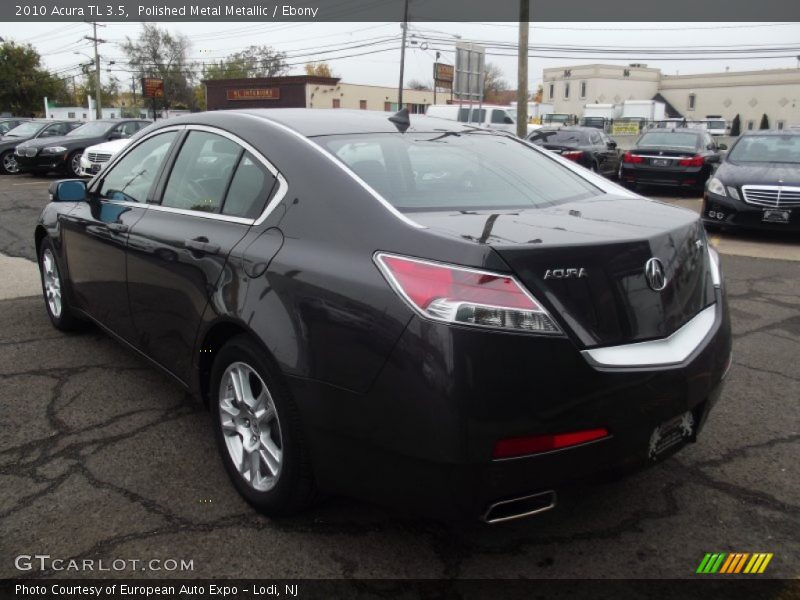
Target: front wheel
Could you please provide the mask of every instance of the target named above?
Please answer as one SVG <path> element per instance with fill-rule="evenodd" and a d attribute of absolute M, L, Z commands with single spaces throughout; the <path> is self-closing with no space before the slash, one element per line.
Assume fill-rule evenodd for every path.
<path fill-rule="evenodd" d="M 19 165 L 14 154 L 13 150 L 9 150 L 0 155 L 0 173 L 11 175 L 19 173 Z"/>
<path fill-rule="evenodd" d="M 85 323 L 75 316 L 67 299 L 64 294 L 63 280 L 55 257 L 55 253 L 52 243 L 49 238 L 43 238 L 39 250 L 39 265 L 46 311 L 54 327 L 63 331 L 69 331 L 80 329 Z"/>
<path fill-rule="evenodd" d="M 68 174 L 78 179 L 81 175 L 81 169 L 80 162 L 82 155 L 82 150 L 78 150 L 69 155 L 67 162 L 67 170 Z"/>
<path fill-rule="evenodd" d="M 246 336 L 238 336 L 226 344 L 217 355 L 211 373 L 210 404 L 215 426 L 215 435 L 225 468 L 235 487 L 244 498 L 259 511 L 273 517 L 290 515 L 306 508 L 314 497 L 314 483 L 298 411 L 287 390 L 272 367 L 264 357 L 264 351 Z"/>

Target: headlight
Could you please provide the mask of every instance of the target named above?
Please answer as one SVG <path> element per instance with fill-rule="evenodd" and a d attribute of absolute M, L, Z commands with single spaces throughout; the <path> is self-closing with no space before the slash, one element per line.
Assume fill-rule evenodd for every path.
<path fill-rule="evenodd" d="M 66 152 L 68 148 L 61 146 L 54 146 L 50 147 L 46 147 L 42 149 L 42 154 L 61 154 Z"/>
<path fill-rule="evenodd" d="M 740 197 L 738 192 L 736 188 L 732 186 L 728 186 L 727 189 L 728 195 L 735 200 L 740 200 Z"/>
<path fill-rule="evenodd" d="M 708 182 L 707 188 L 708 192 L 719 195 L 724 196 L 726 195 L 725 188 L 721 181 L 717 177 L 712 177 Z"/>

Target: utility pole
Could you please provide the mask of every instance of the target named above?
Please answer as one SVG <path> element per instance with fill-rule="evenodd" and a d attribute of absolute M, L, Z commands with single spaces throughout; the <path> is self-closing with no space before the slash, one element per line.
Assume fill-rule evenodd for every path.
<path fill-rule="evenodd" d="M 399 83 L 398 98 L 398 110 L 402 110 L 403 106 L 404 69 L 406 43 L 409 1 L 410 0 L 404 0 L 404 14 L 402 26 L 402 40 L 400 66 Z"/>
<path fill-rule="evenodd" d="M 529 0 L 520 0 L 519 34 L 518 53 L 518 79 L 517 102 L 517 136 L 523 138 L 527 137 L 528 105 L 528 55 L 529 33 Z"/>
<path fill-rule="evenodd" d="M 98 44 L 106 41 L 97 37 L 97 22 L 92 22 L 93 28 L 93 36 L 83 36 L 88 40 L 94 43 L 95 78 L 95 95 L 96 119 L 102 119 L 101 94 L 101 80 L 100 57 L 98 51 Z"/>

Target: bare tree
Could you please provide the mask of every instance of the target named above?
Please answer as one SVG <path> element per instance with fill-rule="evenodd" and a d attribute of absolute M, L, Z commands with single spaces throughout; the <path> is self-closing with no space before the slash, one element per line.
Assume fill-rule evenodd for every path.
<path fill-rule="evenodd" d="M 486 63 L 484 70 L 484 101 L 489 102 L 493 102 L 497 100 L 501 93 L 507 91 L 509 88 L 507 81 L 503 78 L 503 71 L 499 66 L 491 63 Z"/>
<path fill-rule="evenodd" d="M 414 90 L 421 90 L 419 91 L 428 90 L 432 90 L 433 88 L 432 84 L 420 81 L 421 80 L 413 79 L 406 84 L 406 88 Z"/>
<path fill-rule="evenodd" d="M 313 62 L 305 65 L 305 70 L 306 74 L 310 76 L 329 77 L 335 77 L 328 63 L 324 62 Z"/>

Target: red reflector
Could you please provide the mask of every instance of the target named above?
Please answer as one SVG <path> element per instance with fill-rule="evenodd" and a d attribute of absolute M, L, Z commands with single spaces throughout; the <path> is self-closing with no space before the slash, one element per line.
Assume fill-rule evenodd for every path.
<path fill-rule="evenodd" d="M 624 154 L 623 158 L 623 162 L 628 163 L 641 163 L 645 160 L 640 156 L 636 155 L 632 155 L 630 151 L 629 151 Z"/>
<path fill-rule="evenodd" d="M 522 456 L 555 450 L 577 445 L 604 438 L 609 436 L 609 432 L 604 428 L 595 429 L 564 433 L 506 439 L 497 441 L 494 448 L 493 455 L 494 459 Z"/>
<path fill-rule="evenodd" d="M 694 167 L 699 166 L 703 166 L 704 162 L 704 157 L 697 155 L 690 158 L 681 159 L 679 162 L 679 166 L 690 166 Z"/>

